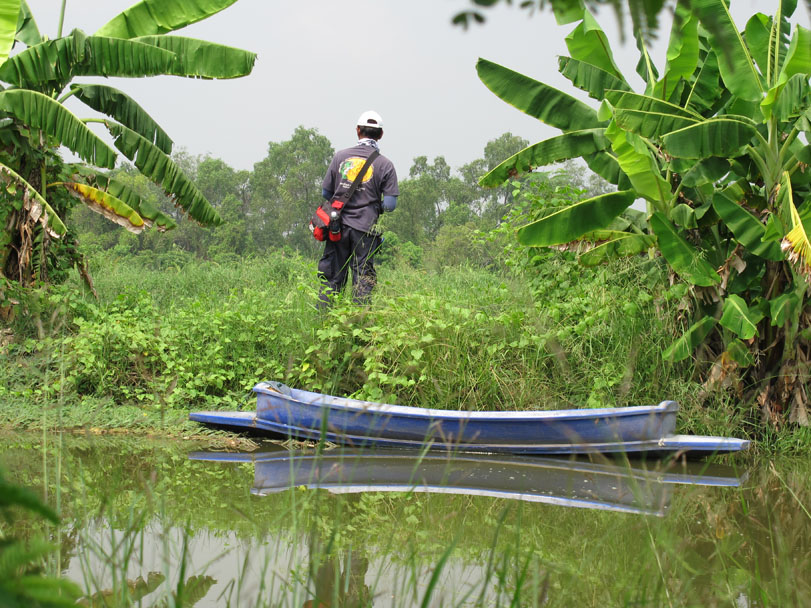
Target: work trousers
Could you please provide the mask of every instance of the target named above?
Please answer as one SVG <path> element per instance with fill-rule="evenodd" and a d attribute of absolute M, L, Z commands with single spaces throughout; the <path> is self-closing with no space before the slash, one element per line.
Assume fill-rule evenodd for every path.
<path fill-rule="evenodd" d="M 319 309 L 328 306 L 333 295 L 339 293 L 345 286 L 350 268 L 352 273 L 353 301 L 358 304 L 365 304 L 369 302 L 371 293 L 376 283 L 376 273 L 373 261 L 373 257 L 382 243 L 382 239 L 379 235 L 366 233 L 347 226 L 343 226 L 341 239 L 336 242 L 326 240 L 324 253 L 318 264 L 318 272 L 322 284 L 319 296 Z"/>

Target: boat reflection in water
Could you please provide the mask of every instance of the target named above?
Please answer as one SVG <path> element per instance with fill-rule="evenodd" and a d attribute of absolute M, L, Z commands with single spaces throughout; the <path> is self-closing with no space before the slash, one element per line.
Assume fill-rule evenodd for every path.
<path fill-rule="evenodd" d="M 251 493 L 262 496 L 301 486 L 338 493 L 381 492 L 422 492 L 494 497 L 567 506 L 663 516 L 667 511 L 674 485 L 738 487 L 744 479 L 733 468 L 704 462 L 603 460 L 573 459 L 466 453 L 453 454 L 429 451 L 336 449 L 318 452 L 277 450 L 236 453 L 214 452 L 191 452 L 189 459 L 226 462 L 253 462 L 255 466 L 254 484 Z"/>

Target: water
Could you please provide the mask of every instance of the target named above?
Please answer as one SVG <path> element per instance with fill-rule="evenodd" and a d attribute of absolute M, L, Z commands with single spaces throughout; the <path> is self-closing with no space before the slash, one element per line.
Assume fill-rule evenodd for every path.
<path fill-rule="evenodd" d="M 667 467 L 610 460 L 580 460 L 406 452 L 286 451 L 274 445 L 243 455 L 204 452 L 190 442 L 57 435 L 14 435 L 3 438 L 0 459 L 10 481 L 33 488 L 62 514 L 58 529 L 32 518 L 2 525 L 3 533 L 26 537 L 44 533 L 59 546 L 45 568 L 76 581 L 85 593 L 84 606 L 165 606 L 181 591 L 184 606 L 556 606 L 811 606 L 811 461 L 758 462 L 723 466 L 681 462 Z"/>

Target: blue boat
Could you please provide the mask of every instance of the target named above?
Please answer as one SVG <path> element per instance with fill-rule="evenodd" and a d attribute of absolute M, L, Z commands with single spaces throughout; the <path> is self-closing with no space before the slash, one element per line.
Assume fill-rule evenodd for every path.
<path fill-rule="evenodd" d="M 419 449 L 425 447 L 448 451 L 471 451 L 493 453 L 536 454 L 633 453 L 688 453 L 698 455 L 739 451 L 749 447 L 749 441 L 730 438 L 674 435 L 678 405 L 675 401 L 664 401 L 657 405 L 611 408 L 520 412 L 443 410 L 392 405 L 334 396 L 291 388 L 279 382 L 260 382 L 253 389 L 257 396 L 257 412 L 192 412 L 190 420 L 218 426 L 268 432 L 288 438 L 316 441 L 323 440 L 346 446 L 365 447 L 377 446 Z"/>
<path fill-rule="evenodd" d="M 453 494 L 499 498 L 583 508 L 617 511 L 661 516 L 666 515 L 673 487 L 683 485 L 738 487 L 744 478 L 736 470 L 722 465 L 679 461 L 663 467 L 659 461 L 592 462 L 583 458 L 544 458 L 504 454 L 499 455 L 406 450 L 356 450 L 340 448 L 316 452 L 278 450 L 236 453 L 212 452 L 192 452 L 188 457 L 193 460 L 224 462 L 249 462 L 254 464 L 254 482 L 250 493 L 262 496 L 300 487 L 326 490 L 331 493 L 406 492 Z"/>

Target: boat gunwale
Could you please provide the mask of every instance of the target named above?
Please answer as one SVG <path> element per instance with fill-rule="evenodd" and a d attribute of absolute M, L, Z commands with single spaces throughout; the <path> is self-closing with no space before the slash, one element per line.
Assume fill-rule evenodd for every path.
<path fill-rule="evenodd" d="M 474 421 L 481 420 L 497 421 L 502 420 L 513 422 L 522 420 L 539 422 L 544 421 L 576 420 L 624 417 L 646 415 L 662 415 L 678 412 L 679 406 L 677 402 L 672 400 L 665 400 L 656 405 L 633 406 L 610 408 L 516 411 L 478 411 L 433 409 L 365 401 L 290 388 L 291 395 L 272 389 L 266 382 L 261 382 L 252 389 L 255 393 L 282 399 L 296 405 L 322 407 L 359 413 L 382 414 L 396 415 L 405 418 L 418 418 Z M 296 393 L 315 396 L 312 400 L 305 400 L 298 397 Z M 262 419 L 259 415 L 257 410 L 257 419 Z"/>
<path fill-rule="evenodd" d="M 748 448 L 748 441 L 729 438 L 721 438 L 706 436 L 670 436 L 658 439 L 638 440 L 627 441 L 623 440 L 579 443 L 478 443 L 467 441 L 456 443 L 442 443 L 430 440 L 393 439 L 376 436 L 361 436 L 335 432 L 328 429 L 324 433 L 324 438 L 328 441 L 346 445 L 346 440 L 350 441 L 353 447 L 364 447 L 381 446 L 393 448 L 414 448 L 427 445 L 432 449 L 455 453 L 459 452 L 482 453 L 546 454 L 634 453 L 663 451 L 667 452 L 686 451 L 712 453 L 725 453 L 729 451 L 737 451 Z M 256 427 L 292 437 L 316 440 L 323 433 L 320 428 L 303 427 L 270 421 L 256 417 Z M 717 443 L 705 445 L 698 441 L 685 441 L 690 440 L 709 440 L 726 439 L 720 448 Z M 676 445 L 665 443 L 665 439 L 679 439 Z M 733 447 L 737 441 L 743 447 Z"/>

